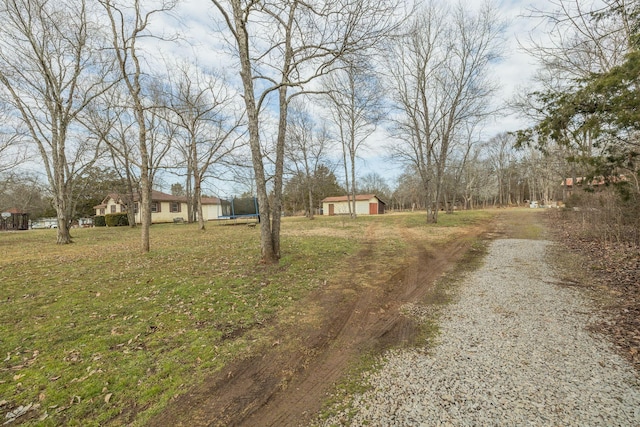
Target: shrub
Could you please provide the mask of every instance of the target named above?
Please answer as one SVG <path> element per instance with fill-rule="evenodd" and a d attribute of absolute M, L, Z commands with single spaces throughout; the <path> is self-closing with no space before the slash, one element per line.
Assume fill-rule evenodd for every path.
<path fill-rule="evenodd" d="M 95 216 L 94 219 L 93 223 L 95 227 L 102 227 L 106 226 L 106 223 L 105 216 Z"/>
<path fill-rule="evenodd" d="M 640 244 L 640 217 L 637 213 L 640 208 L 640 195 L 633 191 L 624 192 L 625 188 L 618 188 L 606 187 L 594 192 L 582 192 L 574 194 L 567 202 L 567 207 L 576 207 L 575 211 L 571 212 L 577 222 L 581 224 L 584 237 L 596 239 L 606 243 L 625 242 L 637 245 Z"/>
<path fill-rule="evenodd" d="M 129 225 L 128 221 L 128 217 L 126 213 L 112 213 L 114 214 L 109 214 L 105 215 L 105 219 L 106 225 L 110 227 L 123 226 L 127 226 Z"/>
<path fill-rule="evenodd" d="M 580 192 L 575 192 L 566 200 L 565 205 L 568 208 L 582 207 L 584 203 L 584 193 Z"/>

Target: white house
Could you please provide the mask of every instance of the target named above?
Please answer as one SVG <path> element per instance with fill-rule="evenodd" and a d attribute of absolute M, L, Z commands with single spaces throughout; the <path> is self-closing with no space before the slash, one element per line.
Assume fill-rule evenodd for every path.
<path fill-rule="evenodd" d="M 373 194 L 355 195 L 356 209 L 356 215 L 372 215 L 383 214 L 385 210 L 385 203 Z M 351 196 L 337 196 L 333 197 L 328 197 L 322 200 L 323 215 L 349 215 L 349 208 L 348 201 L 352 200 Z"/>
<path fill-rule="evenodd" d="M 153 190 L 151 200 L 151 211 L 152 223 L 172 222 L 177 218 L 187 219 L 187 198 L 183 196 L 175 196 L 157 191 Z M 127 206 L 123 201 L 120 195 L 114 193 L 106 196 L 102 203 L 94 207 L 97 216 L 113 213 L 127 212 Z M 213 197 L 202 197 L 203 216 L 206 221 L 216 219 L 222 214 L 222 208 L 220 199 Z M 139 201 L 139 197 L 136 193 L 134 196 L 134 209 L 136 222 L 141 223 L 138 205 Z"/>

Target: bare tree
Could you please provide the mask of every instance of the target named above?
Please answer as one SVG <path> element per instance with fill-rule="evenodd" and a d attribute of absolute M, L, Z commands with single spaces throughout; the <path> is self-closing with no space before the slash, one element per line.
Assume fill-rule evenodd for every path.
<path fill-rule="evenodd" d="M 447 161 L 447 176 L 445 185 L 449 191 L 444 191 L 444 202 L 447 213 L 452 213 L 458 201 L 458 197 L 464 194 L 463 183 L 463 179 L 467 165 L 474 154 L 474 147 L 479 143 L 477 132 L 475 132 L 475 123 L 466 123 L 466 129 L 458 134 L 457 138 L 451 148 L 450 160 Z"/>
<path fill-rule="evenodd" d="M 363 176 L 359 179 L 360 184 L 358 186 L 358 191 L 369 194 L 375 194 L 381 198 L 386 202 L 390 201 L 391 194 L 391 190 L 386 181 L 379 173 L 375 172 L 371 172 Z"/>
<path fill-rule="evenodd" d="M 285 151 L 291 173 L 303 178 L 307 197 L 307 203 L 306 216 L 310 219 L 314 218 L 315 202 L 313 198 L 316 173 L 319 167 L 326 162 L 326 152 L 329 147 L 329 136 L 325 126 L 319 129 L 301 102 L 289 113 L 289 120 Z"/>
<path fill-rule="evenodd" d="M 141 229 L 141 252 L 148 252 L 150 248 L 149 232 L 151 223 L 151 193 L 155 174 L 159 163 L 168 149 L 168 145 L 163 143 L 160 131 L 163 124 L 155 102 L 163 92 L 157 82 L 146 82 L 143 68 L 142 53 L 139 44 L 140 38 L 153 37 L 149 30 L 150 20 L 156 15 L 170 11 L 175 5 L 175 1 L 164 0 L 146 10 L 139 0 L 131 5 L 127 2 L 119 2 L 115 0 L 99 0 L 107 14 L 111 30 L 113 51 L 117 62 L 120 76 L 129 99 L 127 105 L 130 110 L 137 128 L 137 157 L 135 162 L 140 171 L 139 178 L 140 201 L 139 206 Z"/>
<path fill-rule="evenodd" d="M 530 34 L 526 47 L 523 40 L 520 45 L 532 56 L 537 59 L 544 69 L 551 71 L 559 84 L 564 86 L 572 79 L 583 79 L 597 72 L 605 72 L 622 62 L 629 47 L 633 29 L 632 2 L 624 0 L 587 1 L 581 0 L 550 0 L 545 6 L 545 10 L 534 8 L 529 11 L 529 17 L 537 20 L 544 31 L 539 32 L 544 38 L 535 38 Z M 616 14 L 606 13 L 611 10 L 618 10 Z"/>
<path fill-rule="evenodd" d="M 134 205 L 139 186 L 139 179 L 135 162 L 137 157 L 136 143 L 136 133 L 135 124 L 128 112 L 127 103 L 128 97 L 117 87 L 101 96 L 100 105 L 89 109 L 84 118 L 85 125 L 107 148 L 105 154 L 124 184 L 122 188 L 110 189 L 113 191 L 118 190 L 118 195 L 127 207 L 127 214 L 129 226 L 134 228 L 136 224 Z"/>
<path fill-rule="evenodd" d="M 452 10 L 430 2 L 417 14 L 408 34 L 397 43 L 388 63 L 395 85 L 396 103 L 401 111 L 401 117 L 396 123 L 397 135 L 404 143 L 391 148 L 395 156 L 413 165 L 419 173 L 428 195 L 429 220 L 436 223 L 440 205 L 448 157 L 455 142 L 467 137 L 463 134 L 494 111 L 489 108 L 489 100 L 496 88 L 488 76 L 489 67 L 500 53 L 500 39 L 504 26 L 500 21 L 496 9 L 487 2 L 476 12 L 471 11 L 460 3 Z"/>
<path fill-rule="evenodd" d="M 510 191 L 510 185 L 511 181 L 509 176 L 514 159 L 515 139 L 512 135 L 505 133 L 500 133 L 489 140 L 486 144 L 487 152 L 494 171 L 497 182 L 499 194 L 498 195 L 498 203 L 502 206 L 511 204 Z"/>
<path fill-rule="evenodd" d="M 356 158 L 368 139 L 376 129 L 378 121 L 382 118 L 382 106 L 383 102 L 382 93 L 377 77 L 372 70 L 372 65 L 363 59 L 360 59 L 360 63 L 352 61 L 348 62 L 334 73 L 328 76 L 326 86 L 328 95 L 330 99 L 329 108 L 332 120 L 338 130 L 338 139 L 342 148 L 345 182 L 348 195 L 349 214 L 352 218 L 356 218 Z"/>
<path fill-rule="evenodd" d="M 280 256 L 280 223 L 281 219 L 284 161 L 284 150 L 286 138 L 288 105 L 292 98 L 306 91 L 313 91 L 313 81 L 327 73 L 339 58 L 367 49 L 385 36 L 393 22 L 396 5 L 386 0 L 345 0 L 329 1 L 271 0 L 260 2 L 249 0 L 212 0 L 231 34 L 239 58 L 243 97 L 246 105 L 250 146 L 261 218 L 261 247 L 262 261 L 269 264 L 278 263 Z M 265 113 L 272 96 L 277 99 L 269 112 L 277 116 L 277 127 L 273 152 L 273 175 L 269 176 L 261 140 L 261 113 Z M 268 186 L 270 182 L 273 196 L 268 198 Z"/>
<path fill-rule="evenodd" d="M 57 243 L 66 244 L 72 242 L 69 229 L 75 206 L 73 198 L 74 181 L 93 165 L 99 155 L 98 147 L 89 140 L 78 119 L 86 107 L 112 84 L 107 77 L 112 70 L 111 62 L 101 56 L 100 50 L 102 30 L 97 23 L 91 21 L 85 1 L 8 0 L 0 2 L 0 83 L 3 89 L 2 95 L 17 111 L 30 139 L 39 152 L 53 196 L 53 202 L 57 215 Z"/>
<path fill-rule="evenodd" d="M 28 157 L 28 152 L 26 148 L 24 131 L 20 129 L 18 123 L 13 123 L 11 111 L 12 110 L 8 104 L 2 103 L 0 107 L 0 175 L 13 170 L 17 166 L 24 162 Z"/>
<path fill-rule="evenodd" d="M 182 163 L 186 166 L 187 182 L 186 189 L 188 200 L 188 213 L 189 221 L 193 221 L 197 218 L 200 230 L 205 230 L 205 222 L 201 202 L 203 181 L 214 165 L 218 165 L 231 161 L 230 155 L 239 145 L 242 134 L 238 131 L 244 120 L 244 114 L 238 112 L 226 83 L 212 75 L 207 75 L 184 64 L 177 68 L 177 78 L 172 83 L 171 110 L 179 130 L 177 147 L 182 157 Z"/>

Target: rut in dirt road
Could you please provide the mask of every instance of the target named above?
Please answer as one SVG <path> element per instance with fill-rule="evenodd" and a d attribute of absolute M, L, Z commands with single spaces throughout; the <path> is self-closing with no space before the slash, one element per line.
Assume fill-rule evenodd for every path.
<path fill-rule="evenodd" d="M 375 286 L 360 286 L 354 283 L 342 283 L 315 291 L 301 306 L 314 305 L 323 316 L 320 328 L 312 328 L 301 323 L 299 328 L 287 336 L 273 338 L 297 344 L 276 346 L 232 364 L 197 388 L 172 402 L 165 411 L 149 422 L 150 426 L 285 426 L 306 425 L 320 409 L 332 386 L 340 379 L 351 363 L 367 352 L 380 352 L 395 345 L 411 343 L 416 336 L 417 326 L 413 320 L 399 313 L 404 303 L 421 301 L 432 292 L 435 279 L 464 254 L 470 245 L 470 239 L 462 238 L 429 251 L 419 244 L 415 244 L 412 258 L 385 283 Z M 370 249 L 364 248 L 354 263 L 366 269 L 366 252 Z"/>

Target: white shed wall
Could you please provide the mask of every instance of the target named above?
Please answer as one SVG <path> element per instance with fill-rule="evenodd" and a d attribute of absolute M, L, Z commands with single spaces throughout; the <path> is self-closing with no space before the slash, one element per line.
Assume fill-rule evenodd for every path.
<path fill-rule="evenodd" d="M 329 215 L 329 205 L 332 204 L 334 205 L 334 215 L 349 215 L 349 207 L 346 201 L 342 201 L 340 202 L 323 202 L 323 215 Z M 369 215 L 369 203 L 378 203 L 378 200 L 376 198 L 372 198 L 368 200 L 356 201 L 356 215 Z"/>

